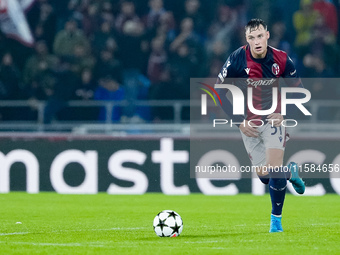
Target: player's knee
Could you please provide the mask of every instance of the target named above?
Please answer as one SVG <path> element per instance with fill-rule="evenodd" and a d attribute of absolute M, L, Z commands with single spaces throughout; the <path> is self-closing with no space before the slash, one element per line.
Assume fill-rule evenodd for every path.
<path fill-rule="evenodd" d="M 263 184 L 268 184 L 270 179 L 269 174 L 262 176 L 258 175 L 258 176 L 260 180 Z"/>
<path fill-rule="evenodd" d="M 276 166 L 278 167 L 268 167 L 268 172 L 271 178 L 277 178 L 275 179 L 285 178 L 285 171 L 282 167 Z"/>
<path fill-rule="evenodd" d="M 283 166 L 283 160 L 279 159 L 276 160 L 274 159 L 270 160 L 268 160 L 266 166 L 268 168 L 277 168 Z"/>

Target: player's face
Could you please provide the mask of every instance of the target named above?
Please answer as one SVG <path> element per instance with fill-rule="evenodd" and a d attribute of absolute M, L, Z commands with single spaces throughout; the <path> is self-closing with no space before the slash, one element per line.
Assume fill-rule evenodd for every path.
<path fill-rule="evenodd" d="M 254 58 L 263 58 L 266 56 L 267 50 L 267 42 L 269 38 L 269 32 L 266 30 L 264 28 L 261 24 L 257 29 L 253 30 L 254 29 L 250 30 L 249 27 L 246 31 L 246 39 L 250 47 L 251 53 Z"/>

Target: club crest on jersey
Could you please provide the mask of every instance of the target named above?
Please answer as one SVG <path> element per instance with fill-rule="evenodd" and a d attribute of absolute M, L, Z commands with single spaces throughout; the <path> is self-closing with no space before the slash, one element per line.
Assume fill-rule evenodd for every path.
<path fill-rule="evenodd" d="M 274 75 L 278 75 L 280 71 L 279 65 L 276 63 L 275 62 L 272 66 L 272 72 Z"/>

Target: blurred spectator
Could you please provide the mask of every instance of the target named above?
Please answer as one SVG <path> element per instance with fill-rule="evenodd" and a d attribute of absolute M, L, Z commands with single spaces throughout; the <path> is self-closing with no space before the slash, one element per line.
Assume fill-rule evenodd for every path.
<path fill-rule="evenodd" d="M 237 28 L 237 12 L 227 6 L 220 6 L 218 9 L 217 21 L 216 19 L 209 27 L 208 31 L 208 35 L 207 50 L 209 55 L 213 51 L 215 46 L 222 42 L 221 48 L 222 46 L 225 53 L 227 57 L 234 49 L 234 45 L 233 41 L 235 40 L 233 35 Z"/>
<path fill-rule="evenodd" d="M 6 38 L 4 34 L 0 31 L 0 56 L 2 56 L 7 52 L 9 47 L 8 43 L 9 43 Z"/>
<path fill-rule="evenodd" d="M 139 21 L 134 21 L 130 20 L 130 21 L 125 22 L 122 33 L 119 40 L 120 56 L 124 70 L 123 73 L 123 83 L 125 88 L 126 94 L 126 98 L 131 104 L 127 107 L 125 109 L 124 115 L 128 118 L 132 118 L 136 113 L 136 109 L 133 103 L 138 97 L 143 87 L 140 86 L 141 82 L 140 81 L 143 73 L 147 66 L 147 51 L 143 48 L 144 34 L 144 29 L 143 24 Z"/>
<path fill-rule="evenodd" d="M 132 24 L 136 24 L 140 22 L 140 19 L 135 12 L 135 4 L 130 0 L 124 0 L 121 4 L 120 12 L 119 13 L 116 19 L 115 24 L 116 30 L 121 33 L 122 33 L 125 26 L 125 24 L 127 21 L 131 21 L 135 23 L 129 23 Z"/>
<path fill-rule="evenodd" d="M 56 26 L 56 30 L 59 31 L 62 29 L 63 29 L 65 22 L 70 18 L 72 14 L 68 8 L 68 3 L 69 5 L 70 0 L 59 0 L 57 1 L 51 1 L 54 11 L 57 17 L 58 17 Z"/>
<path fill-rule="evenodd" d="M 113 52 L 117 50 L 117 47 L 116 36 L 109 22 L 106 21 L 101 23 L 99 31 L 93 34 L 92 39 L 92 49 L 94 53 L 98 56 L 100 51 L 106 48 L 112 44 L 111 49 Z"/>
<path fill-rule="evenodd" d="M 223 65 L 225 61 L 229 54 L 225 44 L 221 41 L 217 40 L 211 47 L 211 48 L 207 54 L 207 59 L 205 69 L 206 70 L 204 74 L 209 74 L 206 72 L 208 72 L 212 75 L 208 77 L 214 77 L 217 76 L 213 73 L 208 71 L 211 70 L 211 65 L 215 65 L 216 61 L 218 63 L 222 63 L 222 65 L 218 68 L 220 69 Z M 221 72 L 220 71 L 219 69 L 217 73 Z"/>
<path fill-rule="evenodd" d="M 5 100 L 19 99 L 21 95 L 20 80 L 20 74 L 18 69 L 14 63 L 13 60 L 12 55 L 9 53 L 5 53 L 2 58 L 1 60 L 0 69 L 0 99 Z"/>
<path fill-rule="evenodd" d="M 98 79 L 107 75 L 110 75 L 121 84 L 123 80 L 123 70 L 120 61 L 115 58 L 113 53 L 107 49 L 103 49 L 100 53 L 99 59 L 98 60 L 94 69 L 94 73 L 95 79 Z"/>
<path fill-rule="evenodd" d="M 72 100 L 79 100 L 84 101 L 93 100 L 94 98 L 94 94 L 97 87 L 97 84 L 94 79 L 93 76 L 91 69 L 84 69 L 81 74 L 81 76 L 76 87 L 76 89 L 72 98 Z M 75 107 L 70 109 L 70 110 L 72 114 L 72 120 L 97 120 L 98 118 L 98 107 L 81 107 L 77 108 Z"/>
<path fill-rule="evenodd" d="M 163 6 L 163 0 L 149 0 L 149 5 L 150 9 L 148 14 L 146 15 L 145 20 L 145 24 L 147 29 L 152 29 L 156 27 L 160 22 L 161 17 L 166 13 L 166 11 Z"/>
<path fill-rule="evenodd" d="M 204 63 L 205 59 L 205 56 L 202 42 L 197 34 L 193 29 L 193 22 L 191 18 L 184 18 L 181 23 L 181 29 L 179 34 L 170 45 L 170 52 L 176 56 L 172 60 L 172 66 L 175 65 L 174 61 L 180 62 L 184 60 L 185 66 L 190 63 L 195 66 L 195 72 L 193 73 L 192 71 L 185 74 L 184 75 L 183 79 L 189 82 L 187 75 L 188 74 L 193 75 L 189 77 L 194 77 L 201 72 L 201 70 L 205 65 L 198 65 L 198 63 Z M 178 63 L 179 67 L 182 63 Z M 187 87 L 189 83 L 186 84 Z"/>
<path fill-rule="evenodd" d="M 312 39 L 312 35 L 313 29 L 316 23 L 317 19 L 319 15 L 317 11 L 313 10 L 313 8 L 311 0 L 301 0 L 300 5 L 300 10 L 299 10 L 295 12 L 293 18 L 293 22 L 296 32 L 295 46 L 298 50 L 299 56 L 301 57 L 305 55 L 308 51 L 308 46 Z"/>
<path fill-rule="evenodd" d="M 127 121 L 131 123 L 139 123 L 143 122 L 150 121 L 150 107 L 146 105 L 147 106 L 137 106 L 135 107 L 134 116 L 131 118 L 127 118 Z M 138 91 L 137 100 L 139 100 L 144 101 L 148 99 L 148 95 L 150 86 L 150 81 L 143 75 L 139 75 L 138 78 Z"/>
<path fill-rule="evenodd" d="M 90 46 L 89 42 L 82 31 L 81 30 L 77 28 L 77 22 L 73 19 L 71 19 L 67 21 L 65 25 L 65 29 L 57 33 L 54 43 L 54 52 L 57 56 L 62 57 L 70 57 L 74 56 L 76 46 L 81 45 L 84 47 L 85 54 L 89 53 L 90 47 Z"/>
<path fill-rule="evenodd" d="M 168 45 L 169 44 L 174 40 L 176 36 L 175 26 L 175 22 L 174 17 L 172 12 L 166 12 L 165 14 L 160 17 L 159 22 L 160 23 L 157 28 L 155 37 L 161 37 L 165 39 Z"/>
<path fill-rule="evenodd" d="M 196 77 L 199 73 L 199 61 L 195 55 L 190 53 L 192 52 L 187 43 L 182 43 L 177 49 L 176 54 L 173 55 L 170 60 L 170 73 L 172 80 L 173 84 L 173 88 L 170 88 L 175 91 L 176 99 L 186 100 L 190 99 L 190 78 Z M 183 107 L 181 115 L 182 120 L 190 120 L 190 111 L 189 107 Z"/>
<path fill-rule="evenodd" d="M 31 83 L 27 84 L 25 89 L 26 93 L 30 100 L 47 100 L 53 95 L 56 82 L 56 80 L 55 71 L 51 69 L 47 69 L 45 63 L 41 63 L 39 67 L 39 72 L 35 78 L 33 79 Z"/>
<path fill-rule="evenodd" d="M 91 37 L 92 34 L 96 32 L 99 27 L 99 22 L 100 24 L 99 17 L 99 13 L 98 15 L 99 9 L 99 4 L 93 3 L 89 4 L 82 9 L 82 22 L 81 20 L 83 30 L 86 37 Z"/>
<path fill-rule="evenodd" d="M 108 22 L 112 28 L 114 25 L 115 21 L 113 13 L 113 6 L 111 2 L 109 1 L 104 1 L 102 4 L 101 8 L 100 17 L 100 21 L 103 22 Z"/>
<path fill-rule="evenodd" d="M 169 68 L 165 68 L 160 72 L 159 79 L 157 82 L 151 84 L 149 91 L 148 99 L 153 100 L 172 100 L 176 98 L 176 97 L 174 89 L 174 85 L 171 78 Z M 152 107 L 151 116 L 151 120 L 154 122 L 164 121 L 173 119 L 174 115 L 173 108 L 171 107 Z"/>
<path fill-rule="evenodd" d="M 171 58 L 169 62 L 170 66 L 170 73 L 172 80 L 174 84 L 172 89 L 176 90 L 177 99 L 190 99 L 190 78 L 197 77 L 199 64 L 198 60 L 195 56 L 190 54 L 190 48 L 186 43 L 182 43 L 177 49 L 176 53 Z M 169 92 L 164 92 L 167 93 Z"/>
<path fill-rule="evenodd" d="M 79 76 L 84 69 L 91 69 L 93 68 L 95 64 L 95 60 L 92 55 L 87 52 L 83 44 L 76 44 L 74 47 L 74 55 L 71 59 L 70 57 L 71 66 L 71 70 L 76 74 Z"/>
<path fill-rule="evenodd" d="M 186 0 L 185 3 L 185 11 L 184 18 L 191 18 L 193 22 L 193 28 L 199 35 L 203 37 L 205 35 L 206 27 L 206 20 L 200 9 L 201 5 L 201 4 L 200 0 Z"/>
<path fill-rule="evenodd" d="M 34 27 L 33 31 L 34 35 L 36 41 L 43 40 L 45 41 L 47 45 L 49 50 L 52 51 L 54 39 L 56 32 L 57 16 L 56 18 L 55 12 L 51 4 L 46 0 L 40 0 L 35 6 L 35 7 L 32 13 L 30 13 L 31 21 L 33 27 Z"/>
<path fill-rule="evenodd" d="M 317 20 L 313 29 L 313 39 L 309 46 L 309 51 L 315 56 L 323 60 L 326 65 L 326 69 L 330 71 L 336 66 L 336 62 L 339 55 L 339 50 L 336 44 L 336 39 L 331 29 L 327 27 L 322 16 L 318 16 Z"/>
<path fill-rule="evenodd" d="M 242 2 L 246 2 L 247 8 L 249 13 L 247 14 L 248 18 L 257 18 L 264 19 L 262 20 L 269 22 L 270 20 L 271 8 L 271 3 L 277 1 L 259 0 L 253 0 L 251 1 L 239 1 Z M 275 15 L 281 15 L 276 13 L 275 13 Z"/>
<path fill-rule="evenodd" d="M 329 1 L 323 0 L 313 0 L 313 9 L 319 12 L 320 14 L 323 18 L 325 22 L 325 24 L 332 32 L 335 36 L 336 37 L 338 33 L 338 19 L 336 7 L 335 8 L 334 4 Z"/>
<path fill-rule="evenodd" d="M 160 81 L 160 77 L 168 60 L 167 53 L 164 48 L 164 39 L 160 37 L 159 37 L 152 39 L 151 46 L 151 53 L 149 57 L 147 74 L 149 79 L 151 83 L 156 83 Z"/>
<path fill-rule="evenodd" d="M 99 80 L 99 85 L 95 92 L 94 97 L 95 100 L 111 101 L 116 102 L 120 102 L 124 100 L 125 96 L 125 92 L 123 88 L 117 80 L 113 77 L 109 75 L 102 77 Z M 121 119 L 123 110 L 123 106 L 113 106 L 111 118 L 111 121 L 115 122 L 117 122 Z M 99 115 L 99 120 L 104 121 L 110 121 L 106 119 L 107 114 L 106 109 L 107 108 L 101 108 Z"/>
<path fill-rule="evenodd" d="M 20 75 L 19 71 L 13 61 L 12 55 L 9 53 L 5 53 L 1 59 L 0 68 L 0 100 L 10 100 L 21 99 L 22 94 L 21 93 Z M 0 106 L 0 120 L 11 120 L 21 116 L 23 111 L 19 108 L 10 108 L 6 107 L 2 108 Z"/>
<path fill-rule="evenodd" d="M 79 82 L 79 86 L 78 84 L 73 98 L 75 100 L 90 100 L 94 98 L 94 92 L 96 88 L 97 84 L 95 82 L 93 78 L 93 74 L 91 70 L 92 69 L 84 69 L 81 74 L 81 78 Z"/>
<path fill-rule="evenodd" d="M 68 13 L 68 18 L 72 18 L 78 21 L 78 23 L 81 19 L 81 14 L 80 7 L 82 2 L 87 2 L 87 0 L 83 1 L 84 0 L 69 0 L 67 5 L 67 9 L 66 13 Z"/>
<path fill-rule="evenodd" d="M 114 54 L 115 54 L 119 55 L 119 51 L 118 44 L 116 39 L 112 37 L 110 37 L 106 40 L 105 44 L 106 48 L 111 52 Z"/>
<path fill-rule="evenodd" d="M 303 59 L 303 62 L 305 69 L 302 76 L 307 77 L 332 77 L 333 73 L 332 72 L 326 65 L 323 59 L 316 55 L 310 54 L 306 54 Z M 326 87 L 325 90 L 327 90 Z"/>
<path fill-rule="evenodd" d="M 180 25 L 180 31 L 176 38 L 174 40 L 170 45 L 170 51 L 171 51 L 175 52 L 183 43 L 188 43 L 194 47 L 197 47 L 200 43 L 200 39 L 196 32 L 194 30 L 194 24 L 192 19 L 190 18 L 186 18 L 184 19 L 183 19 Z"/>
<path fill-rule="evenodd" d="M 276 48 L 281 49 L 282 49 L 283 45 L 290 42 L 289 36 L 287 33 L 287 28 L 285 24 L 281 21 L 277 21 L 279 22 L 275 22 L 272 26 L 270 36 L 270 45 Z"/>
<path fill-rule="evenodd" d="M 48 99 L 44 114 L 44 120 L 45 124 L 49 124 L 55 118 L 62 119 L 66 118 L 62 115 L 67 115 L 69 114 L 66 110 L 67 101 L 71 99 L 74 95 L 75 91 L 77 88 L 77 76 L 72 72 L 71 68 L 71 64 L 67 58 L 61 58 L 58 68 L 54 73 L 55 82 L 53 88 L 51 88 L 51 94 Z M 67 118 L 72 118 L 72 116 L 67 116 Z"/>
<path fill-rule="evenodd" d="M 29 85 L 33 82 L 36 82 L 38 78 L 39 77 L 47 70 L 53 70 L 57 67 L 58 59 L 55 55 L 49 54 L 47 46 L 45 42 L 46 41 L 39 41 L 35 43 L 35 52 L 26 62 L 26 64 L 24 68 L 23 76 L 23 80 L 25 84 Z"/>
<path fill-rule="evenodd" d="M 142 45 L 144 30 L 143 24 L 139 21 L 127 21 L 124 26 L 122 35 L 119 37 L 119 41 L 118 46 L 120 50 L 120 58 L 122 62 L 124 69 L 135 69 L 142 70 L 145 66 L 144 67 L 145 61 L 145 57 L 143 60 L 143 52 Z"/>
<path fill-rule="evenodd" d="M 270 45 L 286 51 L 294 61 L 303 77 L 330 77 L 339 75 L 340 65 L 340 48 L 337 40 L 338 19 L 335 6 L 340 6 L 336 1 L 319 0 L 281 1 L 258 0 L 254 1 L 224 0 L 215 1 L 203 0 L 58 0 L 38 0 L 27 17 L 36 41 L 34 51 L 17 42 L 6 38 L 0 33 L 0 55 L 2 59 L 0 74 L 0 95 L 1 99 L 22 98 L 30 98 L 33 107 L 37 107 L 36 100 L 48 100 L 45 116 L 47 124 L 55 118 L 62 119 L 78 119 L 78 115 L 89 116 L 89 108 L 82 108 L 79 112 L 65 108 L 67 101 L 72 99 L 83 100 L 91 100 L 95 88 L 100 83 L 100 90 L 107 90 L 107 100 L 116 92 L 125 100 L 131 102 L 128 107 L 120 107 L 120 117 L 113 119 L 124 121 L 149 121 L 149 108 L 134 105 L 135 100 L 158 99 L 189 99 L 189 86 L 191 77 L 216 77 L 220 67 L 230 53 L 245 42 L 243 27 L 251 15 L 267 20 L 271 30 Z M 154 108 L 152 121 L 166 120 L 173 117 L 173 108 Z M 318 84 L 312 90 L 324 97 L 329 93 Z M 289 5 L 283 14 L 277 13 L 277 7 Z M 188 118 L 189 114 L 184 110 L 183 117 Z M 210 22 L 214 14 L 216 19 Z M 57 65 L 60 58 L 61 64 Z"/>

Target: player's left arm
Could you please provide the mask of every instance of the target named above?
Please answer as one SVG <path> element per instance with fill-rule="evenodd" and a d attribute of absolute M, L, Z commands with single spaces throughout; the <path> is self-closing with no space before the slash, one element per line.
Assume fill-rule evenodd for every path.
<path fill-rule="evenodd" d="M 288 55 L 287 58 L 286 64 L 282 77 L 284 80 L 286 85 L 289 87 L 304 88 L 303 84 L 296 68 L 292 60 Z M 297 109 L 294 105 L 287 105 L 287 114 L 285 117 L 286 119 L 291 118 L 295 118 L 299 116 Z M 288 95 L 290 99 L 299 99 L 304 97 L 305 95 L 301 93 L 289 93 L 289 95 Z"/>
<path fill-rule="evenodd" d="M 284 71 L 282 75 L 282 77 L 288 87 L 298 87 L 303 88 L 303 85 L 294 64 L 292 60 L 288 55 Z"/>

